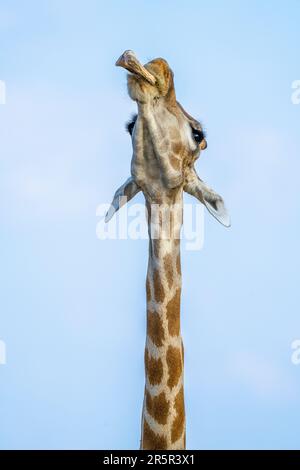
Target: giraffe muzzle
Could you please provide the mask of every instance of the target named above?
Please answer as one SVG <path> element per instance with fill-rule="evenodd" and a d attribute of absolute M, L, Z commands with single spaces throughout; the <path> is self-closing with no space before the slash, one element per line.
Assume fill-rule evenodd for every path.
<path fill-rule="evenodd" d="M 156 85 L 156 79 L 138 60 L 133 51 L 127 49 L 119 58 L 116 62 L 116 66 L 122 67 L 129 71 L 129 72 L 142 78 L 152 85 Z"/>

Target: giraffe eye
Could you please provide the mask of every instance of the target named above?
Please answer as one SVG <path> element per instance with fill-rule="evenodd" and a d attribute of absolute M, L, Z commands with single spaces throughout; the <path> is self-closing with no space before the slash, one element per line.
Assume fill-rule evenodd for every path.
<path fill-rule="evenodd" d="M 194 139 L 197 143 L 201 143 L 202 141 L 205 137 L 204 132 L 200 130 L 193 128 L 192 127 L 192 132 Z"/>

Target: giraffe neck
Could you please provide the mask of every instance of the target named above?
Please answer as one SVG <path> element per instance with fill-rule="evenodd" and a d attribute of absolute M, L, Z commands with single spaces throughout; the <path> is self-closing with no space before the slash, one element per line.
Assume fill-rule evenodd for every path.
<path fill-rule="evenodd" d="M 171 232 L 167 238 L 165 233 L 154 234 L 159 238 L 154 238 L 149 226 L 149 259 L 146 286 L 147 298 L 147 332 L 145 352 L 145 374 L 146 378 L 145 391 L 142 419 L 142 430 L 141 449 L 185 449 L 185 421 L 183 379 L 183 346 L 180 331 L 181 264 L 180 259 L 180 233 L 182 222 L 182 192 L 181 188 L 165 206 L 171 210 L 170 223 Z M 147 202 L 148 212 L 148 224 L 152 219 L 153 211 Z M 160 226 L 165 226 L 160 212 Z"/>

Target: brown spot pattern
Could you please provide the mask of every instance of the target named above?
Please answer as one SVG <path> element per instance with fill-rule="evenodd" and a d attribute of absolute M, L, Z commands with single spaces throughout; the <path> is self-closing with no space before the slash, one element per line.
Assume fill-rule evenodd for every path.
<path fill-rule="evenodd" d="M 181 388 L 177 395 L 175 399 L 174 407 L 177 413 L 172 425 L 171 434 L 171 438 L 172 442 L 174 442 L 178 440 L 181 436 L 184 431 L 185 423 L 184 402 L 184 396 L 183 387 L 181 387 Z"/>
<path fill-rule="evenodd" d="M 179 142 L 175 142 L 173 143 L 172 144 L 172 148 L 173 152 L 177 155 L 181 152 L 182 148 L 182 144 Z"/>
<path fill-rule="evenodd" d="M 180 276 L 181 274 L 181 264 L 180 253 L 178 253 L 176 260 L 176 266 L 177 272 Z"/>
<path fill-rule="evenodd" d="M 169 288 L 171 288 L 173 283 L 173 268 L 172 255 L 168 254 L 167 254 L 164 259 L 164 263 L 165 273 Z"/>
<path fill-rule="evenodd" d="M 170 159 L 170 162 L 174 170 L 179 171 L 181 168 L 181 160 L 177 158 L 174 157 Z"/>
<path fill-rule="evenodd" d="M 166 309 L 166 314 L 168 321 L 168 326 L 169 332 L 171 336 L 178 336 L 180 332 L 180 289 L 178 288 L 175 293 L 173 297 L 168 303 Z"/>
<path fill-rule="evenodd" d="M 147 276 L 146 285 L 146 292 L 147 302 L 150 302 L 151 298 L 151 294 L 150 283 L 149 279 Z"/>
<path fill-rule="evenodd" d="M 151 385 L 156 385 L 160 383 L 162 379 L 163 375 L 163 365 L 161 359 L 157 359 L 150 357 L 146 348 L 145 353 L 145 367 L 147 376 L 149 381 Z"/>
<path fill-rule="evenodd" d="M 168 385 L 171 389 L 172 388 L 176 386 L 181 376 L 183 368 L 182 358 L 180 349 L 175 347 L 169 346 L 167 352 L 166 358 L 167 362 L 169 375 L 168 380 Z"/>
<path fill-rule="evenodd" d="M 146 391 L 146 404 L 148 412 L 159 424 L 165 425 L 167 422 L 168 415 L 169 411 L 169 401 L 167 401 L 166 397 L 164 392 L 160 393 L 159 395 L 152 398 L 148 391 Z"/>
<path fill-rule="evenodd" d="M 164 331 L 161 318 L 160 318 L 159 314 L 150 310 L 148 310 L 147 315 L 147 333 L 149 336 L 151 340 L 157 347 L 161 347 L 165 338 Z"/>
<path fill-rule="evenodd" d="M 177 239 L 176 237 L 174 241 L 176 248 L 177 246 L 179 250 L 180 244 L 180 238 L 178 237 Z"/>
<path fill-rule="evenodd" d="M 154 293 L 154 297 L 156 302 L 163 302 L 165 297 L 165 294 L 161 278 L 160 274 L 158 269 L 154 269 L 153 272 L 153 281 Z"/>
<path fill-rule="evenodd" d="M 154 255 L 157 257 L 159 257 L 160 245 L 159 241 L 157 240 L 153 240 L 153 247 Z"/>
<path fill-rule="evenodd" d="M 148 450 L 163 450 L 167 449 L 167 441 L 165 437 L 161 435 L 154 433 L 151 429 L 146 420 L 144 420 L 143 431 L 143 449 Z"/>

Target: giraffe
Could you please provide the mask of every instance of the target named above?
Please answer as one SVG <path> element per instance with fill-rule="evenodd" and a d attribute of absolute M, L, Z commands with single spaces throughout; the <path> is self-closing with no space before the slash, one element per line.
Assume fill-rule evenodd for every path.
<path fill-rule="evenodd" d="M 183 382 L 184 357 L 183 344 L 180 331 L 181 274 L 180 249 L 180 236 L 183 214 L 183 191 L 196 197 L 220 223 L 230 227 L 230 220 L 222 198 L 198 177 L 194 165 L 200 154 L 207 146 L 205 134 L 200 123 L 185 111 L 176 98 L 174 83 L 174 75 L 166 60 L 159 58 L 152 60 L 143 66 L 138 60 L 133 51 L 126 50 L 117 61 L 116 65 L 124 68 L 129 72 L 127 76 L 128 93 L 131 99 L 136 102 L 138 112 L 127 125 L 132 141 L 133 152 L 131 164 L 131 175 L 127 180 L 116 192 L 106 216 L 107 223 L 117 210 L 142 190 L 145 198 L 149 238 L 149 255 L 146 281 L 147 329 L 144 361 L 145 365 L 145 387 L 143 404 L 140 448 L 152 450 L 160 449 L 179 450 L 186 448 L 186 429 Z"/>

